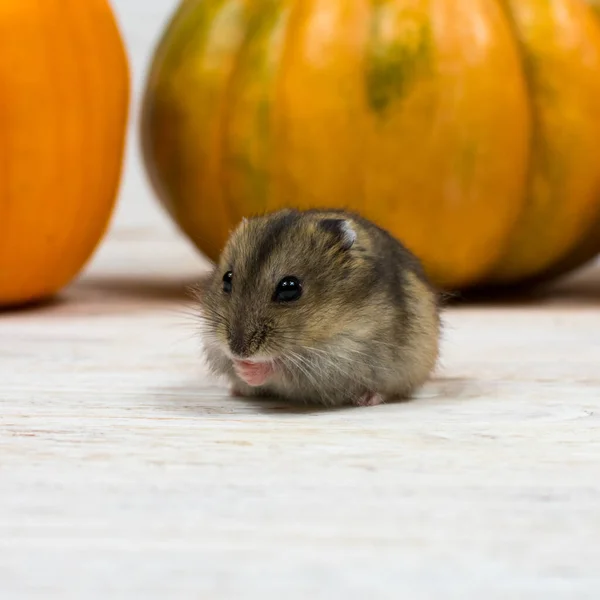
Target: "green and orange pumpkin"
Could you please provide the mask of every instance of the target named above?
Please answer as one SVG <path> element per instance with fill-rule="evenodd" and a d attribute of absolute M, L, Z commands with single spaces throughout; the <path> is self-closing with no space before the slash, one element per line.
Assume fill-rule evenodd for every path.
<path fill-rule="evenodd" d="M 387 228 L 420 256 L 435 283 L 450 289 L 478 285 L 508 285 L 556 275 L 592 257 L 600 247 L 600 19 L 586 0 L 183 0 L 156 50 L 145 94 L 142 128 L 145 161 L 158 194 L 178 225 L 208 257 L 215 260 L 229 232 L 241 217 L 286 206 L 335 206 L 357 210 Z"/>

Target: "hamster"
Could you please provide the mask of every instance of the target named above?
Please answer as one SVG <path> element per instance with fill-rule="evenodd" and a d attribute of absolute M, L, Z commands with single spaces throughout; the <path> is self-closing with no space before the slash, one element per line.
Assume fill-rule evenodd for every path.
<path fill-rule="evenodd" d="M 439 351 L 440 319 L 438 296 L 427 279 L 419 260 L 388 232 L 359 215 L 339 210 L 284 210 L 244 220 L 232 233 L 216 266 L 197 289 L 203 327 L 205 355 L 211 371 L 230 380 L 232 394 L 240 396 L 276 396 L 292 402 L 318 403 L 329 407 L 344 405 L 366 406 L 408 397 L 427 380 L 436 365 Z"/>

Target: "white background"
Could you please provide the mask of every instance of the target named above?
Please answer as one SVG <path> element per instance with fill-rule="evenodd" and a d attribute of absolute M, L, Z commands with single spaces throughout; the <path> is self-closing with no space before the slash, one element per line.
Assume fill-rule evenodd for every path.
<path fill-rule="evenodd" d="M 131 71 L 133 90 L 126 159 L 118 203 L 111 227 L 132 226 L 140 227 L 159 224 L 173 227 L 150 189 L 140 156 L 138 127 L 139 109 L 145 80 L 155 46 L 158 42 L 169 19 L 179 4 L 179 0 L 111 0 L 128 52 Z"/>

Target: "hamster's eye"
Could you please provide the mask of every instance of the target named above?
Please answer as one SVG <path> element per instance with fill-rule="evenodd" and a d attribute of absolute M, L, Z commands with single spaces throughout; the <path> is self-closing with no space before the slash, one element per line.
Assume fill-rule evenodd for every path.
<path fill-rule="evenodd" d="M 273 301 L 278 302 L 290 302 L 298 300 L 302 294 L 302 287 L 300 281 L 295 277 L 289 276 L 282 279 L 278 284 L 273 297 Z"/>
<path fill-rule="evenodd" d="M 233 274 L 231 271 L 227 271 L 223 277 L 223 291 L 229 295 L 232 291 L 232 282 Z"/>

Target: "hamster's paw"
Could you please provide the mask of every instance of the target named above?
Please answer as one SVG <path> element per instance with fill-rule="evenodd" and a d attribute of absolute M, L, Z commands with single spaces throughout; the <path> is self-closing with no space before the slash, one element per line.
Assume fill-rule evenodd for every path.
<path fill-rule="evenodd" d="M 257 388 L 253 388 L 241 381 L 236 379 L 230 380 L 230 388 L 229 388 L 231 396 L 240 398 L 247 397 L 251 397 L 257 394 Z"/>
<path fill-rule="evenodd" d="M 244 393 L 245 392 L 235 385 L 232 385 L 229 391 L 231 396 L 234 397 L 245 397 L 248 395 Z"/>
<path fill-rule="evenodd" d="M 362 396 L 357 400 L 356 405 L 361 407 L 374 406 L 384 403 L 384 399 L 382 395 L 377 393 L 368 392 Z"/>
<path fill-rule="evenodd" d="M 269 394 L 267 390 L 263 387 L 252 387 L 245 384 L 241 382 L 235 382 L 230 385 L 229 392 L 232 397 L 243 398 L 247 398 L 261 396 L 268 396 Z"/>

